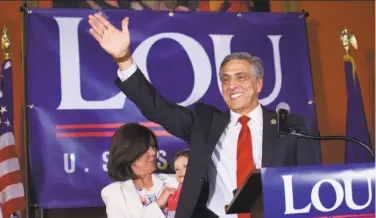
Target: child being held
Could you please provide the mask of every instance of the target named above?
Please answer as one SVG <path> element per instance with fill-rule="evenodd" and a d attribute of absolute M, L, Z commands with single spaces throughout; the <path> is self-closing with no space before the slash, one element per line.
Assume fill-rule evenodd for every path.
<path fill-rule="evenodd" d="M 165 212 L 166 212 L 166 218 L 174 218 L 178 202 L 180 195 L 181 189 L 184 179 L 188 162 L 189 153 L 189 149 L 185 149 L 181 151 L 180 151 L 175 155 L 174 160 L 174 170 L 176 174 L 176 180 L 177 180 L 179 184 L 175 194 L 171 195 L 170 196 L 168 200 L 168 205 Z"/>

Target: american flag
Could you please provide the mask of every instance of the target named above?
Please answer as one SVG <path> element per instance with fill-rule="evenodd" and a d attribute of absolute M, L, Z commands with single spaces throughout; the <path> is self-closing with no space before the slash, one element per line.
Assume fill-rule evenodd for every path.
<path fill-rule="evenodd" d="M 8 59 L 3 62 L 0 83 L 0 218 L 7 218 L 12 217 L 12 215 L 21 210 L 25 209 L 26 204 L 25 203 L 24 189 L 22 181 L 22 177 L 20 169 L 20 164 L 16 150 L 13 127 L 13 122 L 14 118 L 13 113 L 13 88 L 11 60 Z"/>

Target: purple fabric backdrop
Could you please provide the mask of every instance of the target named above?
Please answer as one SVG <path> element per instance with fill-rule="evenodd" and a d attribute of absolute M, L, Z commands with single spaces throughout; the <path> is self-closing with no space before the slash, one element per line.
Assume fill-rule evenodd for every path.
<path fill-rule="evenodd" d="M 87 17 L 94 10 L 48 9 L 33 9 L 32 13 L 26 16 L 27 103 L 35 106 L 28 110 L 31 172 L 36 201 L 41 208 L 82 207 L 103 206 L 99 191 L 110 182 L 106 172 L 106 163 L 108 155 L 110 137 L 118 126 L 126 122 L 143 122 L 157 133 L 161 149 L 158 164 L 159 171 L 166 172 L 167 166 L 175 152 L 184 148 L 186 144 L 174 137 L 170 136 L 159 126 L 148 122 L 140 113 L 133 103 L 124 96 L 114 84 L 117 68 L 111 57 L 104 52 L 90 35 Z M 246 51 L 261 57 L 265 66 L 264 86 L 261 96 L 261 103 L 272 110 L 282 101 L 290 105 L 292 113 L 305 117 L 311 131 L 316 131 L 315 105 L 308 102 L 314 100 L 312 86 L 305 22 L 297 13 L 246 13 L 239 17 L 234 13 L 179 12 L 170 17 L 167 12 L 114 10 L 103 12 L 120 29 L 121 20 L 125 15 L 130 17 L 131 42 L 136 62 L 152 83 L 167 99 L 185 106 L 191 107 L 195 102 L 200 101 L 226 109 L 218 87 L 218 67 L 224 56 L 232 52 Z"/>

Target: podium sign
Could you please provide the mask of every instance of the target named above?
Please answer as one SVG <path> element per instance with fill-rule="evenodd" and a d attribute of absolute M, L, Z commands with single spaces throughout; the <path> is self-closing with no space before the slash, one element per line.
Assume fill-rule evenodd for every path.
<path fill-rule="evenodd" d="M 266 168 L 261 170 L 262 177 L 263 195 L 265 217 L 271 218 L 294 217 L 339 217 L 354 215 L 366 218 L 375 217 L 375 178 L 376 176 L 375 163 L 364 163 L 362 164 L 331 165 L 273 168 Z"/>

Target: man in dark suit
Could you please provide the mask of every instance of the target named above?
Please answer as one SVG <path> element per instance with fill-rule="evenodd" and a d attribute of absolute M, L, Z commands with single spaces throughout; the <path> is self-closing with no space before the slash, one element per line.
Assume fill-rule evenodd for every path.
<path fill-rule="evenodd" d="M 112 55 L 119 65 L 118 76 L 116 83 L 129 99 L 134 102 L 146 118 L 161 125 L 171 134 L 189 142 L 191 151 L 187 170 L 176 214 L 176 218 L 199 217 L 237 217 L 236 215 L 225 215 L 224 206 L 230 202 L 233 196 L 233 192 L 241 185 L 252 168 L 273 167 L 320 164 L 321 159 L 318 155 L 320 148 L 304 139 L 299 139 L 290 136 L 285 139 L 279 139 L 277 135 L 277 125 L 272 121 L 277 119 L 275 112 L 268 110 L 259 104 L 258 96 L 263 86 L 263 66 L 260 59 L 247 53 L 235 53 L 226 57 L 220 67 L 223 97 L 229 108 L 227 112 L 222 112 L 211 106 L 199 102 L 192 110 L 178 105 L 163 98 L 153 86 L 147 80 L 134 63 L 129 50 L 130 38 L 128 27 L 129 18 L 125 18 L 122 22 L 122 30 L 117 29 L 99 14 L 89 15 L 90 32 L 105 51 Z M 308 132 L 304 120 L 291 114 L 288 120 L 303 132 Z M 248 217 L 246 213 L 238 217 Z"/>

